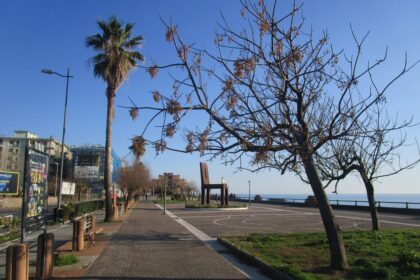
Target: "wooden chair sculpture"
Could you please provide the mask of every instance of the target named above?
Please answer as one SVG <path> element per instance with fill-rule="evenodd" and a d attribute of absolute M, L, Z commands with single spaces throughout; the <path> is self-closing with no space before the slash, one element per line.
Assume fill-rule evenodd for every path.
<path fill-rule="evenodd" d="M 221 205 L 228 205 L 228 188 L 227 184 L 210 184 L 207 163 L 200 162 L 201 187 L 201 204 L 205 204 L 204 203 L 206 197 L 206 204 L 210 204 L 210 190 L 213 189 L 220 189 L 221 193 Z"/>

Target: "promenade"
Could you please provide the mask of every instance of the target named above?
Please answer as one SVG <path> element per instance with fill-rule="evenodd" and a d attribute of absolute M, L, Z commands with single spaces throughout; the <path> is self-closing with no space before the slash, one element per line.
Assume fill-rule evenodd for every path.
<path fill-rule="evenodd" d="M 120 229 L 99 257 L 87 271 L 87 279 L 248 279 L 245 275 L 233 266 L 211 248 L 198 239 L 185 228 L 167 215 L 163 215 L 162 211 L 156 207 L 153 203 L 140 201 L 136 204 L 131 213 Z"/>
<path fill-rule="evenodd" d="M 84 251 L 71 253 L 72 224 L 51 226 L 48 231 L 54 233 L 56 251 L 75 254 L 80 260 L 77 264 L 54 268 L 54 279 L 224 279 L 268 279 L 255 268 L 240 262 L 224 247 L 216 241 L 216 237 L 222 235 L 240 235 L 252 233 L 288 233 L 293 232 L 324 231 L 318 209 L 253 203 L 249 209 L 236 210 L 216 209 L 186 209 L 183 204 L 169 204 L 165 216 L 161 207 L 149 201 L 138 201 L 118 223 L 103 223 L 104 210 L 97 211 L 97 228 L 101 230 L 97 236 L 95 244 L 86 243 Z M 342 230 L 370 230 L 370 213 L 357 211 L 334 211 Z M 380 223 L 383 228 L 420 228 L 420 221 L 416 215 L 380 214 Z M 36 234 L 32 234 L 26 241 L 30 243 L 30 276 L 35 274 Z M 5 250 L 8 245 L 4 243 L 0 248 L 0 279 L 4 279 L 5 259 Z"/>

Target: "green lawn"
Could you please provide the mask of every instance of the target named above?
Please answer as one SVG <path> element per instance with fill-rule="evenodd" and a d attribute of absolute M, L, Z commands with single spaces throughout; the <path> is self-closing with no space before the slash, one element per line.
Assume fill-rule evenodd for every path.
<path fill-rule="evenodd" d="M 346 272 L 332 272 L 329 268 L 329 252 L 327 239 L 324 233 L 304 233 L 284 235 L 278 234 L 254 234 L 247 236 L 223 237 L 237 247 L 259 258 L 265 262 L 289 274 L 297 279 L 420 279 L 420 230 L 383 230 L 377 234 L 370 231 L 360 231 L 344 232 L 343 236 L 349 262 L 350 270 Z"/>

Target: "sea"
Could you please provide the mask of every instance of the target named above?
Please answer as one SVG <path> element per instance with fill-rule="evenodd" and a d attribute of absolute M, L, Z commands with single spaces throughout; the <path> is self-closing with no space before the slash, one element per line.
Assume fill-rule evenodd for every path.
<path fill-rule="evenodd" d="M 375 199 L 378 206 L 385 207 L 405 208 L 416 209 L 420 209 L 420 194 L 375 194 Z M 364 206 L 368 206 L 367 194 L 329 194 L 328 197 L 331 204 L 349 205 L 353 205 Z M 309 196 L 314 194 L 260 194 L 262 199 L 262 200 L 266 201 L 270 199 L 284 199 L 289 202 L 302 202 Z M 250 194 L 237 194 L 236 196 L 243 199 L 248 199 Z M 256 194 L 251 194 L 251 199 L 253 199 Z"/>

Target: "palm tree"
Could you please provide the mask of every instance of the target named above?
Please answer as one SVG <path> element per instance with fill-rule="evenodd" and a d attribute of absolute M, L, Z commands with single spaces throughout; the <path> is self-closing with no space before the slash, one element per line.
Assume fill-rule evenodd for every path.
<path fill-rule="evenodd" d="M 104 187 L 106 191 L 106 210 L 105 221 L 109 222 L 113 220 L 114 212 L 111 193 L 112 181 L 111 166 L 112 162 L 111 158 L 112 124 L 114 113 L 114 100 L 118 89 L 126 79 L 129 73 L 135 69 L 137 62 L 143 62 L 144 56 L 134 49 L 142 44 L 143 36 L 137 36 L 130 39 L 134 24 L 128 23 L 123 26 L 121 22 L 115 17 L 111 16 L 108 22 L 104 21 L 98 21 L 97 24 L 102 33 L 88 36 L 86 40 L 86 46 L 91 47 L 98 53 L 89 59 L 89 64 L 93 66 L 94 76 L 101 78 L 107 83 L 106 93 L 107 101 L 107 117 L 106 128 L 105 161 Z"/>

